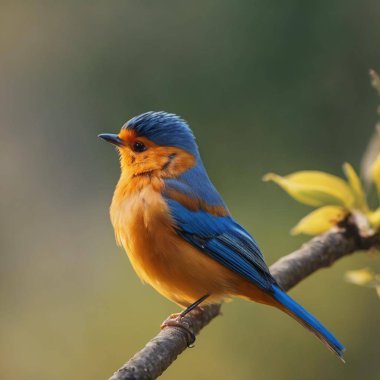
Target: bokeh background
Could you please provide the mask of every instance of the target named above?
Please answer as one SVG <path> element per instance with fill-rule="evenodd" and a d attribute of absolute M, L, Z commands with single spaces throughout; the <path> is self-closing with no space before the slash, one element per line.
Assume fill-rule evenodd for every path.
<path fill-rule="evenodd" d="M 115 245 L 108 209 L 119 171 L 115 150 L 97 139 L 98 132 L 116 132 L 128 118 L 148 110 L 164 110 L 176 113 L 188 120 L 196 134 L 208 171 L 236 218 L 257 238 L 270 264 L 299 246 L 306 238 L 289 236 L 289 230 L 310 209 L 295 202 L 273 184 L 260 181 L 268 170 L 283 174 L 302 169 L 319 169 L 341 175 L 341 164 L 347 160 L 357 168 L 376 121 L 377 94 L 369 85 L 368 69 L 380 69 L 380 1 L 350 1 L 216 1 L 208 0 L 191 2 L 159 1 L 0 1 L 0 138 L 1 350 L 1 379 L 105 379 L 156 333 L 163 318 L 179 308 L 139 282 L 122 250 Z M 224 315 L 202 332 L 194 349 L 188 351 L 163 375 L 163 379 L 368 379 L 379 379 L 380 331 L 380 303 L 373 291 L 344 283 L 344 271 L 369 266 L 379 269 L 379 258 L 359 253 L 343 260 L 329 270 L 320 271 L 295 288 L 291 294 L 319 318 L 347 345 L 347 365 L 342 365 L 323 346 L 288 317 L 270 308 L 238 300 L 223 306 Z"/>

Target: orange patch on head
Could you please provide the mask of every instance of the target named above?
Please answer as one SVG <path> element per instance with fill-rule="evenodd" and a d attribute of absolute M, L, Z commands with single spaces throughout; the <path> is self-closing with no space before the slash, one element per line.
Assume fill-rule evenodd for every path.
<path fill-rule="evenodd" d="M 129 143 L 135 140 L 137 136 L 137 134 L 134 130 L 122 128 L 119 133 L 118 136 L 120 139 L 128 143 Z"/>
<path fill-rule="evenodd" d="M 194 211 L 198 211 L 202 210 L 216 216 L 225 216 L 229 215 L 229 212 L 224 205 L 209 205 L 204 201 L 198 198 L 192 198 L 178 191 L 171 189 L 170 188 L 167 192 L 168 197 L 178 202 L 182 205 L 190 210 Z"/>

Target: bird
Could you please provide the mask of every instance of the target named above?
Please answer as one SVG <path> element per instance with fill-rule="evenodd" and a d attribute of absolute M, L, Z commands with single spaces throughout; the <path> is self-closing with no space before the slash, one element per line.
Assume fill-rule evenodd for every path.
<path fill-rule="evenodd" d="M 177 115 L 161 111 L 150 111 L 134 117 L 125 123 L 118 134 L 102 133 L 98 137 L 116 146 L 120 160 L 121 174 L 115 189 L 110 208 L 110 215 L 117 243 L 124 248 L 135 271 L 142 281 L 149 284 L 158 292 L 184 309 L 181 313 L 172 318 L 173 324 L 181 326 L 181 320 L 190 310 L 237 297 L 275 307 L 292 317 L 318 338 L 343 361 L 345 348 L 318 320 L 283 291 L 270 272 L 263 255 L 256 241 L 232 216 L 221 196 L 209 178 L 202 160 L 195 137 L 187 122 Z"/>

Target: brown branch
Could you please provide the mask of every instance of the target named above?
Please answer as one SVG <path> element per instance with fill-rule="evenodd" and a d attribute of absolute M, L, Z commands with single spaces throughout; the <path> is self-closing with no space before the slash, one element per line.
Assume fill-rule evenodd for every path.
<path fill-rule="evenodd" d="M 283 289 L 288 290 L 318 269 L 330 266 L 337 260 L 358 250 L 366 250 L 379 244 L 378 236 L 364 238 L 360 237 L 357 229 L 354 225 L 347 223 L 344 228 L 333 230 L 311 240 L 296 251 L 280 259 L 271 266 L 270 270 L 276 280 Z M 188 346 L 189 337 L 185 329 L 174 327 L 169 327 L 164 329 L 145 346 L 142 350 L 137 353 L 108 380 L 144 380 L 155 379 L 163 373 L 170 365 Z M 185 318 L 195 335 L 214 318 L 220 314 L 220 305 L 210 305 L 203 308 L 202 312 L 196 311 Z"/>

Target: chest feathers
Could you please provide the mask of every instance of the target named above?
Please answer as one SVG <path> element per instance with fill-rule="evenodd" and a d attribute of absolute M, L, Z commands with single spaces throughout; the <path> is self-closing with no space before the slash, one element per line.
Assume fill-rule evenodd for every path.
<path fill-rule="evenodd" d="M 131 182 L 126 186 L 118 185 L 115 191 L 110 211 L 116 239 L 119 245 L 124 247 L 135 270 L 142 280 L 150 283 L 155 274 L 151 273 L 159 264 L 162 260 L 168 245 L 170 241 L 169 237 L 175 234 L 167 205 L 161 195 L 161 191 L 163 184 L 158 180 L 151 180 L 141 179 L 136 179 L 136 183 Z"/>

